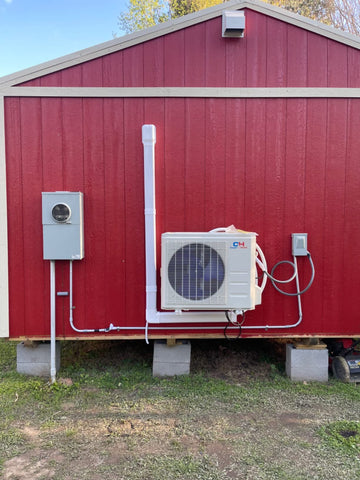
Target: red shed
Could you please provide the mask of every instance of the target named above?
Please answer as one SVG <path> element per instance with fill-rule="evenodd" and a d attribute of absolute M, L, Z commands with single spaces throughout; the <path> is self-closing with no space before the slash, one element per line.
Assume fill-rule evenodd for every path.
<path fill-rule="evenodd" d="M 227 320 L 223 310 L 235 325 L 230 325 L 227 334 L 243 337 L 360 336 L 360 324 L 356 305 L 357 273 L 360 268 L 360 225 L 356 219 L 360 213 L 360 39 L 256 0 L 235 0 L 90 48 L 0 79 L 0 336 L 15 339 L 49 339 L 52 298 L 56 319 L 57 339 L 96 338 L 162 338 L 223 337 Z M 292 287 L 295 294 L 309 283 L 312 271 L 307 252 L 311 253 L 316 272 L 312 286 L 301 296 L 301 313 L 297 296 L 284 296 L 268 283 L 256 308 L 235 308 L 199 306 L 193 316 L 191 305 L 147 322 L 147 301 L 157 295 L 154 312 L 160 314 L 160 269 L 161 235 L 165 232 L 206 232 L 231 225 L 248 232 L 255 232 L 270 268 L 280 260 L 292 260 L 292 234 L 300 231 L 300 247 L 306 250 L 297 260 L 299 285 Z M 83 201 L 84 258 L 77 261 L 43 259 L 42 192 L 81 192 Z M 144 156 L 147 150 L 152 162 L 152 137 L 156 130 L 155 175 L 156 220 L 154 203 L 144 204 Z M 147 252 L 151 272 L 146 271 L 145 244 L 155 234 L 158 258 Z M 273 275 L 284 277 L 293 274 L 283 263 Z M 145 240 L 144 209 L 152 226 Z M 55 297 L 51 297 L 51 278 L 55 278 Z M 230 247 L 241 247 L 243 240 L 235 239 Z M 155 273 L 155 286 L 145 279 Z M 235 28 L 230 13 L 243 12 L 235 17 Z"/>

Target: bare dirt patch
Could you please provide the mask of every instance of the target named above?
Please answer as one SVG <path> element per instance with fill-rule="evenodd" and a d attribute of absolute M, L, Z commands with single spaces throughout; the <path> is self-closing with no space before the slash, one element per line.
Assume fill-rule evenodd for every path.
<path fill-rule="evenodd" d="M 205 371 L 212 377 L 226 380 L 235 383 L 247 382 L 251 380 L 268 380 L 275 365 L 283 364 L 285 360 L 285 343 L 281 340 L 270 343 L 265 340 L 229 340 L 228 342 L 218 341 L 211 342 L 203 341 L 198 341 L 196 350 L 192 353 L 192 372 L 198 372 Z"/>
<path fill-rule="evenodd" d="M 36 448 L 30 452 L 11 459 L 4 463 L 4 480 L 27 480 L 50 479 L 54 478 L 56 471 L 54 465 L 60 462 L 64 461 L 64 457 L 58 452 L 47 452 L 40 448 Z"/>

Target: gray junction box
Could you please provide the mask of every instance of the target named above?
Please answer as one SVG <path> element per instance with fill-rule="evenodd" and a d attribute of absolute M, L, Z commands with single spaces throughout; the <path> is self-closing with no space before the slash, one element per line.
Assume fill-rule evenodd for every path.
<path fill-rule="evenodd" d="M 42 192 L 42 213 L 43 235 L 43 259 L 48 260 L 81 260 L 84 256 L 84 237 L 83 214 L 83 194 L 80 192 L 70 192 L 61 191 L 57 192 Z"/>

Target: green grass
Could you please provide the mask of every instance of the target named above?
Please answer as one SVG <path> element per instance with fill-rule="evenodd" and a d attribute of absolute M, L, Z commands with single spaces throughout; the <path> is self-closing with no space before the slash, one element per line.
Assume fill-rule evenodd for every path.
<path fill-rule="evenodd" d="M 217 471 L 217 467 L 213 463 L 207 456 L 202 456 L 198 458 L 188 455 L 177 458 L 165 455 L 159 457 L 155 456 L 134 461 L 130 460 L 124 466 L 124 472 L 128 472 L 132 479 L 141 480 L 145 478 L 150 478 L 153 480 L 163 480 L 168 478 L 175 479 L 202 480 L 219 480 L 227 478 Z"/>
<path fill-rule="evenodd" d="M 14 343 L 5 341 L 0 339 L 0 380 L 8 373 L 13 372 L 16 367 L 16 344 Z"/>
<path fill-rule="evenodd" d="M 144 479 L 155 480 L 163 478 L 221 480 L 227 478 L 305 480 L 311 476 L 320 480 L 348 475 L 360 479 L 359 463 L 360 425 L 353 418 L 360 406 L 360 389 L 353 384 L 344 384 L 331 379 L 327 384 L 292 382 L 285 376 L 281 358 L 271 353 L 271 348 L 263 342 L 233 342 L 193 343 L 192 373 L 188 376 L 161 379 L 152 377 L 152 349 L 141 342 L 64 342 L 62 349 L 62 367 L 57 376 L 58 382 L 52 385 L 45 379 L 16 374 L 16 345 L 0 340 L 0 475 L 9 469 L 9 460 L 18 462 L 34 476 L 44 470 L 54 480 L 112 478 L 131 480 Z M 260 350 L 259 356 L 252 353 L 255 346 Z M 40 455 L 43 463 L 37 464 Z M 248 366 L 251 358 L 253 367 Z"/>
<path fill-rule="evenodd" d="M 360 450 L 360 421 L 351 420 L 353 421 L 344 420 L 342 421 L 338 421 L 332 422 L 320 428 L 319 433 L 323 440 L 324 444 L 329 446 L 337 451 L 341 451 L 359 460 Z"/>

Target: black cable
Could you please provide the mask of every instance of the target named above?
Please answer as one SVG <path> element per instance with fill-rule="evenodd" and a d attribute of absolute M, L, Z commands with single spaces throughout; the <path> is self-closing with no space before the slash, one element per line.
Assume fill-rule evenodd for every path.
<path fill-rule="evenodd" d="M 240 338 L 242 333 L 242 324 L 244 323 L 245 319 L 245 311 L 243 314 L 243 320 L 240 324 L 238 321 L 235 323 L 230 320 L 228 311 L 225 311 L 225 315 L 227 319 L 228 322 L 224 328 L 224 338 L 229 341 L 232 340 L 236 340 Z M 237 326 L 239 327 L 239 331 L 237 336 L 235 337 L 228 337 L 226 333 L 229 326 Z"/>

